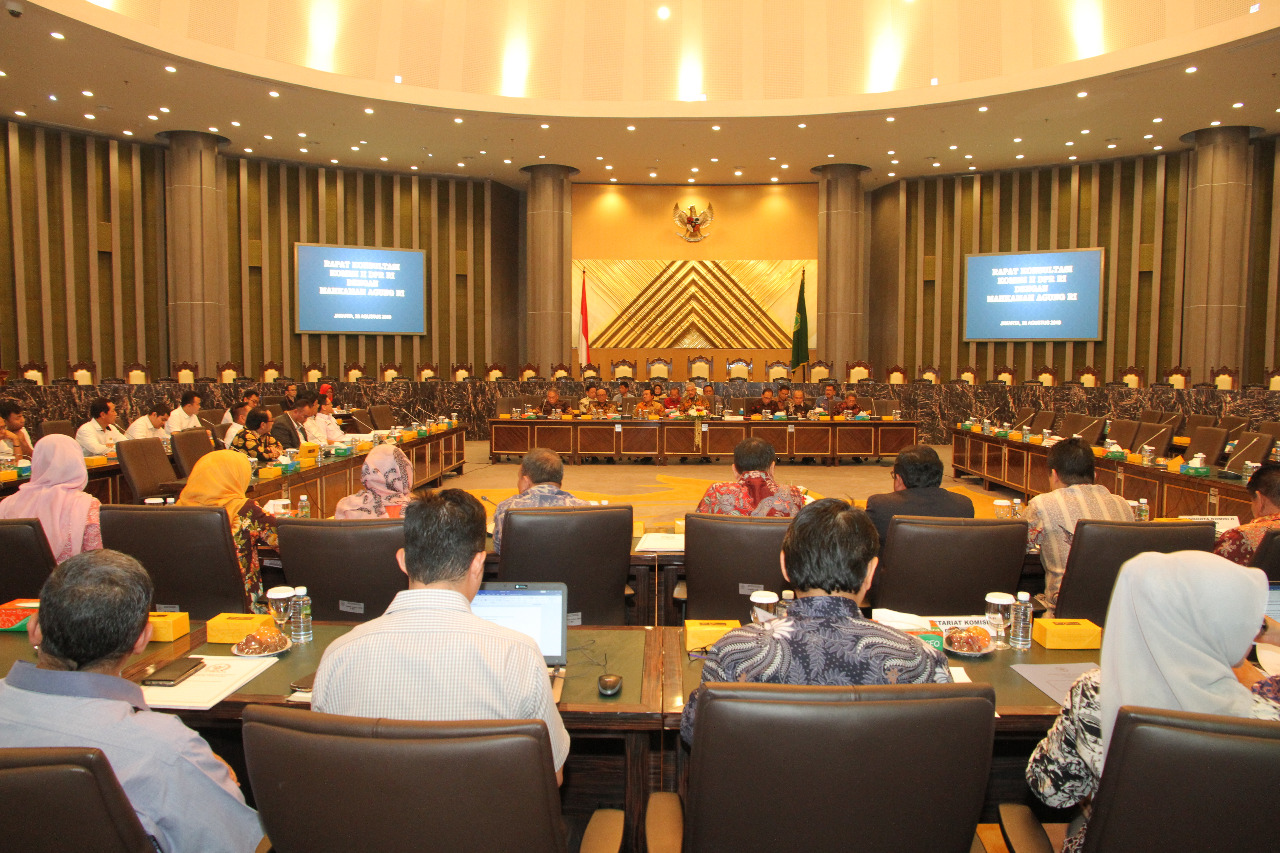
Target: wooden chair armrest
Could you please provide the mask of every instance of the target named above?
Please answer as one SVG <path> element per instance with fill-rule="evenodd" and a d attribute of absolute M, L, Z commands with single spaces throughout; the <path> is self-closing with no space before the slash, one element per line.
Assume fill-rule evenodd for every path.
<path fill-rule="evenodd" d="M 1022 804 L 1002 803 L 999 807 L 999 815 L 1002 834 L 1009 849 L 1015 853 L 1055 853 L 1045 831 L 1028 806 Z"/>
<path fill-rule="evenodd" d="M 598 809 L 593 814 L 584 833 L 579 850 L 583 853 L 619 853 L 623 840 L 625 817 L 624 811 L 614 809 Z"/>

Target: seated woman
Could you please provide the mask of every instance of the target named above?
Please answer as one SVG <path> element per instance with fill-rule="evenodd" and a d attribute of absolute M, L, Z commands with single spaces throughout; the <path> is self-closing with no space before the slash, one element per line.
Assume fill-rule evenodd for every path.
<path fill-rule="evenodd" d="M 59 563 L 81 552 L 102 548 L 99 520 L 100 500 L 84 492 L 88 478 L 83 452 L 75 439 L 59 434 L 52 434 L 42 438 L 34 445 L 31 460 L 31 480 L 19 487 L 17 492 L 0 503 L 0 519 L 39 518 L 55 559 Z"/>
<path fill-rule="evenodd" d="M 1025 774 L 1032 791 L 1047 805 L 1063 808 L 1086 802 L 1095 794 L 1103 771 L 1107 747 L 1120 706 L 1133 706 L 1275 720 L 1280 719 L 1280 703 L 1266 697 L 1267 680 L 1260 680 L 1252 691 L 1233 676 L 1233 666 L 1240 664 L 1258 635 L 1268 596 L 1268 580 L 1261 570 L 1241 567 L 1208 552 L 1186 551 L 1169 554 L 1144 553 L 1126 562 L 1119 574 L 1109 607 L 1100 668 L 1084 674 L 1072 685 L 1067 706 L 1032 755 Z M 1067 838 L 1063 852 L 1080 850 L 1087 825 Z"/>
<path fill-rule="evenodd" d="M 400 517 L 406 504 L 411 500 L 412 468 L 407 456 L 398 448 L 391 445 L 384 444 L 376 447 L 366 456 L 360 477 L 364 487 L 361 491 L 341 499 L 336 506 L 335 519 L 360 519 Z"/>
<path fill-rule="evenodd" d="M 253 613 L 269 613 L 260 572 L 258 547 L 279 548 L 275 518 L 268 514 L 254 501 L 245 496 L 251 480 L 251 469 L 246 454 L 230 450 L 215 450 L 204 455 L 197 461 L 176 504 L 180 506 L 224 507 L 227 512 L 243 582 Z"/>
<path fill-rule="evenodd" d="M 255 408 L 248 415 L 243 429 L 237 432 L 231 442 L 230 449 L 261 462 L 274 460 L 282 454 L 283 448 L 277 439 L 270 434 L 273 424 L 273 419 L 269 410 L 262 408 Z"/>

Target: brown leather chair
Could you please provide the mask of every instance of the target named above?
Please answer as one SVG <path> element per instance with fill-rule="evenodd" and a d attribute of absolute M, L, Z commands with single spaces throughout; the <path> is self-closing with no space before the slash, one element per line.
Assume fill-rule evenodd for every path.
<path fill-rule="evenodd" d="M 1119 572 L 1124 563 L 1136 555 L 1146 552 L 1169 553 L 1186 550 L 1212 551 L 1215 540 L 1214 523 L 1185 521 L 1165 522 L 1118 522 L 1082 519 L 1077 522 L 1054 614 L 1059 618 L 1087 619 L 1104 627 L 1112 591 Z"/>
<path fill-rule="evenodd" d="M 742 592 L 747 587 L 779 592 L 785 584 L 780 569 L 779 557 L 782 541 L 790 525 L 790 518 L 755 518 L 695 513 L 685 514 L 685 563 L 687 596 L 686 619 L 735 619 L 746 623 L 751 612 L 750 591 Z"/>
<path fill-rule="evenodd" d="M 380 430 L 388 430 L 397 425 L 396 419 L 391 406 L 382 404 L 369 406 L 368 412 L 373 424 L 374 428 Z"/>
<path fill-rule="evenodd" d="M 520 851 L 524 853 L 564 853 L 567 848 L 548 732 L 542 720 L 427 722 L 340 716 L 295 709 L 250 705 L 243 713 L 243 738 L 246 762 L 262 824 L 276 853 L 336 853 L 357 850 L 403 853 L 423 851 Z M 593 816 L 583 842 L 582 851 L 618 850 L 622 840 L 623 812 L 604 809 Z"/>
<path fill-rule="evenodd" d="M 894 410 L 900 408 L 899 402 L 895 399 L 873 399 L 873 415 L 881 417 L 891 415 Z"/>
<path fill-rule="evenodd" d="M 1270 583 L 1280 583 L 1280 529 L 1267 530 L 1260 542 L 1249 565 L 1254 567 L 1263 569 L 1269 579 Z"/>
<path fill-rule="evenodd" d="M 1217 418 L 1209 414 L 1191 414 L 1186 417 L 1184 425 L 1184 433 L 1189 436 L 1194 433 L 1195 429 L 1199 427 L 1206 426 L 1212 427 L 1217 425 Z"/>
<path fill-rule="evenodd" d="M 565 583 L 569 589 L 568 611 L 571 625 L 576 614 L 580 615 L 582 625 L 626 625 L 626 603 L 624 593 L 629 573 L 633 522 L 632 506 L 618 506 L 585 506 L 511 510 L 505 514 L 499 575 L 501 581 L 548 581 Z"/>
<path fill-rule="evenodd" d="M 283 406 L 278 403 L 270 403 L 272 404 L 263 403 L 262 406 L 268 410 L 272 418 L 278 418 L 283 412 Z"/>
<path fill-rule="evenodd" d="M 653 793 L 649 800 L 645 830 L 649 851 L 762 851 L 791 850 L 819 853 L 854 850 L 970 850 L 982 808 L 992 753 L 995 702 L 993 688 L 986 684 L 948 684 L 828 687 L 742 683 L 705 685 L 699 698 L 687 793 L 682 804 L 676 793 Z"/>
<path fill-rule="evenodd" d="M 1143 409 L 1140 414 L 1139 422 L 1143 424 L 1148 424 L 1159 423 L 1162 419 L 1164 414 L 1162 410 L 1154 409 Z"/>
<path fill-rule="evenodd" d="M 290 585 L 307 587 L 314 619 L 364 621 L 382 615 L 398 592 L 407 589 L 407 577 L 396 562 L 396 552 L 405 545 L 403 519 L 335 520 L 285 519 L 278 521 L 279 550 L 286 582 Z"/>
<path fill-rule="evenodd" d="M 1239 434 L 1248 429 L 1249 418 L 1237 416 L 1224 416 L 1218 420 L 1218 427 L 1226 430 L 1228 434 L 1228 441 L 1235 439 Z"/>
<path fill-rule="evenodd" d="M 1171 431 L 1171 436 L 1182 434 L 1184 426 L 1185 418 L 1183 414 L 1179 411 L 1164 411 L 1159 422 L 1161 426 L 1169 427 Z"/>
<path fill-rule="evenodd" d="M 136 503 L 141 503 L 147 498 L 174 494 L 180 489 L 175 482 L 175 473 L 160 438 L 145 438 L 119 442 L 116 447 L 118 464 Z"/>
<path fill-rule="evenodd" d="M 1114 441 L 1127 451 L 1132 449 L 1133 441 L 1137 434 L 1140 425 L 1138 421 L 1123 419 L 1116 419 L 1111 421 L 1110 427 L 1107 433 L 1106 438 Z"/>
<path fill-rule="evenodd" d="M 1226 467 L 1238 473 L 1242 473 L 1245 462 L 1261 463 L 1268 458 L 1273 445 L 1278 439 L 1272 435 L 1263 431 L 1255 432 L 1246 431 L 1239 434 L 1236 440 L 1236 445 L 1228 460 Z"/>
<path fill-rule="evenodd" d="M 1280 808 L 1280 722 L 1124 706 L 1119 711 L 1082 848 L 1084 852 L 1148 850 L 1257 851 L 1272 849 L 1276 813 Z M 1042 828 L 1025 805 L 1001 804 L 1001 825 L 1009 848 L 1014 851 L 1051 851 Z"/>
<path fill-rule="evenodd" d="M 75 438 L 76 432 L 76 428 L 70 420 L 44 420 L 40 426 L 40 435 L 41 437 L 53 434 L 60 434 Z"/>
<path fill-rule="evenodd" d="M 1198 453 L 1203 453 L 1207 464 L 1211 466 L 1216 466 L 1224 451 L 1227 440 L 1227 430 L 1215 427 L 1202 427 L 1195 428 L 1190 437 L 1190 441 L 1184 453 L 1184 458 L 1189 461 Z"/>
<path fill-rule="evenodd" d="M 356 432 L 362 434 L 372 433 L 376 428 L 369 410 L 360 408 L 350 410 L 351 419 L 354 423 Z"/>
<path fill-rule="evenodd" d="M 226 412 L 226 407 L 222 408 L 203 408 L 197 411 L 197 417 L 199 422 L 207 428 L 212 429 L 220 423 Z"/>
<path fill-rule="evenodd" d="M 1071 433 L 1078 433 L 1087 444 L 1092 445 L 1098 444 L 1101 438 L 1101 434 L 1106 425 L 1106 417 L 1100 416 L 1083 415 Z M 1070 437 L 1065 435 L 1065 428 L 1063 437 Z"/>
<path fill-rule="evenodd" d="M 1261 421 L 1258 426 L 1257 432 L 1263 433 L 1269 435 L 1276 441 L 1280 441 L 1280 421 Z"/>
<path fill-rule="evenodd" d="M 226 510 L 221 507 L 147 507 L 104 505 L 99 514 L 104 547 L 121 551 L 138 559 L 151 575 L 155 588 L 153 609 L 159 610 L 169 606 L 189 613 L 192 619 L 208 619 L 222 612 L 248 612 L 249 603 L 242 578 Z"/>
<path fill-rule="evenodd" d="M 870 595 L 876 606 L 926 616 L 974 614 L 983 611 L 986 594 L 993 591 L 1016 592 L 1027 546 L 1027 523 L 1021 520 L 940 518 L 920 516 L 895 516 L 891 521 Z"/>
<path fill-rule="evenodd" d="M 204 455 L 215 450 L 214 446 L 205 429 L 199 428 L 179 431 L 172 434 L 171 443 L 173 450 L 173 455 L 180 476 L 184 478 L 189 477 L 197 461 Z"/>
<path fill-rule="evenodd" d="M 1015 429 L 1020 429 L 1025 427 L 1030 424 L 1036 413 L 1036 410 L 1030 407 L 1020 407 L 1016 413 L 1013 421 L 1011 427 Z"/>
<path fill-rule="evenodd" d="M 214 438 L 216 445 L 216 449 L 224 449 L 226 436 L 232 425 L 231 423 L 219 423 L 213 427 Z"/>
<path fill-rule="evenodd" d="M 1140 452 L 1142 447 L 1146 445 L 1153 446 L 1156 456 L 1165 456 L 1171 444 L 1173 432 L 1171 427 L 1155 424 L 1141 424 L 1132 446 L 1135 452 Z"/>
<path fill-rule="evenodd" d="M 1055 419 L 1057 413 L 1052 410 L 1042 410 L 1033 417 L 1028 428 L 1029 432 L 1033 434 L 1040 434 L 1046 429 L 1052 429 Z"/>
<path fill-rule="evenodd" d="M 0 519 L 0 553 L 4 554 L 3 567 L 0 571 L 0 601 L 8 601 L 17 598 L 37 598 L 45 580 L 57 565 L 39 518 L 24 518 L 19 519 Z"/>
<path fill-rule="evenodd" d="M 93 851 L 97 853 L 155 853 L 156 849 L 101 749 L 86 747 L 65 748 L 22 748 L 0 749 L 0 799 L 6 810 L 4 837 L 6 849 L 31 853 L 61 853 L 65 851 Z"/>

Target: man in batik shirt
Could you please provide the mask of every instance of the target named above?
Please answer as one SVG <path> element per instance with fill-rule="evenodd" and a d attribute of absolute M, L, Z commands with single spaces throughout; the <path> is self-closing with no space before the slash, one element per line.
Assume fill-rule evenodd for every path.
<path fill-rule="evenodd" d="M 534 448 L 526 453 L 522 460 L 517 480 L 518 493 L 498 504 L 495 512 L 493 538 L 495 552 L 500 553 L 504 519 L 510 509 L 525 509 L 588 505 L 587 501 L 580 499 L 561 489 L 563 474 L 563 462 L 558 454 L 546 448 Z"/>
<path fill-rule="evenodd" d="M 1253 517 L 1251 521 L 1223 533 L 1219 536 L 1215 545 L 1214 552 L 1236 563 L 1248 566 L 1252 560 L 1267 530 L 1280 529 L 1280 465 L 1268 464 L 1258 469 L 1251 477 L 1246 488 L 1251 496 Z"/>
<path fill-rule="evenodd" d="M 654 392 L 648 388 L 644 388 L 642 392 L 640 401 L 635 405 L 634 414 L 637 417 L 646 417 L 655 415 L 661 417 L 665 415 L 666 411 L 664 404 L 654 398 Z"/>
<path fill-rule="evenodd" d="M 857 603 L 870 587 L 877 563 L 878 535 L 866 513 L 839 499 L 822 499 L 802 509 L 791 524 L 782 544 L 782 583 L 791 583 L 797 594 L 785 617 L 728 631 L 706 651 L 701 682 L 748 682 L 813 685 L 850 685 L 948 683 L 952 681 L 946 655 L 914 637 L 863 617 Z M 682 715 L 681 732 L 684 739 L 692 744 L 701 686 L 689 696 Z"/>
<path fill-rule="evenodd" d="M 560 400 L 559 396 L 559 392 L 557 388 L 553 387 L 547 390 L 546 397 L 540 411 L 543 416 L 558 416 L 568 411 L 569 407 L 568 403 Z"/>
<path fill-rule="evenodd" d="M 700 513 L 763 517 L 792 517 L 804 506 L 803 493 L 795 486 L 778 484 L 773 478 L 776 456 L 773 446 L 759 437 L 750 437 L 737 444 L 734 453 L 734 468 L 737 478 L 734 482 L 718 483 L 708 487 L 696 510 Z"/>

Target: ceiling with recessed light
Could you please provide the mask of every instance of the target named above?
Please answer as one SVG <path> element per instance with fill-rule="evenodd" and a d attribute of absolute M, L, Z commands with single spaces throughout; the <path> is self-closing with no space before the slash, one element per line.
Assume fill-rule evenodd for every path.
<path fill-rule="evenodd" d="M 578 168 L 577 183 L 740 184 L 812 182 L 812 168 L 835 162 L 865 164 L 868 188 L 900 179 L 1098 160 L 1188 148 L 1185 133 L 1217 124 L 1250 126 L 1267 135 L 1280 133 L 1280 3 L 1150 0 L 881 0 L 624 2 L 587 7 L 582 0 L 456 0 L 398 4 L 329 0 L 270 3 L 218 0 L 172 5 L 149 0 L 48 0 L 0 23 L 0 113 L 16 121 L 151 143 L 165 131 L 199 130 L 226 138 L 225 153 L 324 166 L 489 179 L 520 188 L 528 182 L 520 167 L 553 162 Z"/>

